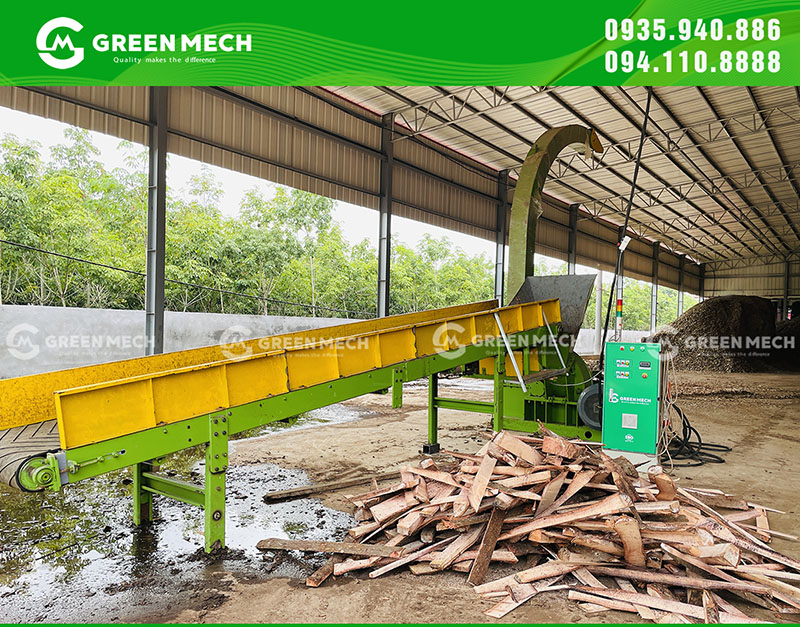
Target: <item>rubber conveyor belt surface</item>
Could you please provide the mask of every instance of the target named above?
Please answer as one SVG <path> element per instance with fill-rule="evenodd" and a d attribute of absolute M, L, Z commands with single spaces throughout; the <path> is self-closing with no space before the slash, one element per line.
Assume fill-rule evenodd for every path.
<path fill-rule="evenodd" d="M 22 426 L 0 431 L 0 482 L 13 488 L 20 489 L 17 480 L 17 471 L 24 462 L 31 457 L 44 454 L 59 448 L 59 437 L 57 423 L 54 419 L 43 422 Z"/>

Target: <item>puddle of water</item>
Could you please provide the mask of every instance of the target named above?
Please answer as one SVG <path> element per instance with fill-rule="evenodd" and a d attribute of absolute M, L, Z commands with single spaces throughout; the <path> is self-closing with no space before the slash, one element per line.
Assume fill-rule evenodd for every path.
<path fill-rule="evenodd" d="M 125 469 L 66 487 L 57 493 L 22 494 L 0 485 L 0 598 L 4 611 L 3 622 L 85 622 L 134 621 L 219 601 L 219 592 L 230 585 L 229 572 L 240 578 L 305 577 L 324 561 L 324 556 L 306 557 L 297 552 L 258 552 L 254 545 L 265 537 L 340 540 L 356 522 L 347 514 L 323 507 L 318 499 L 304 499 L 268 505 L 261 500 L 265 492 L 310 484 L 305 472 L 264 464 L 230 467 L 227 481 L 226 542 L 229 548 L 224 557 L 213 562 L 203 555 L 203 510 L 162 497 L 156 497 L 156 520 L 147 527 L 137 528 L 133 525 L 130 469 Z M 275 423 L 250 434 L 265 437 L 290 429 L 300 429 L 355 420 L 365 413 L 338 405 L 305 414 L 292 424 Z M 202 484 L 204 468 L 202 447 L 171 455 L 159 470 L 162 474 Z"/>

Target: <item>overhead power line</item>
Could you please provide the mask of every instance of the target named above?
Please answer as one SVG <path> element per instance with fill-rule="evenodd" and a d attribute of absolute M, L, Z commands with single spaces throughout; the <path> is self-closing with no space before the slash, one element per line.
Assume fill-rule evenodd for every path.
<path fill-rule="evenodd" d="M 340 313 L 368 318 L 376 315 L 371 313 L 304 303 L 282 300 L 250 294 L 173 279 L 165 278 L 165 282 L 188 287 L 215 292 L 222 294 L 247 298 L 263 302 L 307 308 L 307 309 Z M 39 248 L 0 238 L 0 243 L 27 250 L 89 265 L 140 277 L 146 277 L 145 273 L 85 259 Z"/>

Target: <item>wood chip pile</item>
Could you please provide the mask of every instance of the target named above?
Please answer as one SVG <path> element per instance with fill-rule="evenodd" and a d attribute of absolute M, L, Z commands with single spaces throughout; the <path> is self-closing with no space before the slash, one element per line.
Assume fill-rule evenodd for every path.
<path fill-rule="evenodd" d="M 770 349 L 759 350 L 746 342 L 760 338 L 774 336 L 776 332 L 775 321 L 775 310 L 769 300 L 753 296 L 728 295 L 711 298 L 692 307 L 664 328 L 660 329 L 646 341 L 659 342 L 679 349 L 673 360 L 675 368 L 682 370 L 725 372 L 758 372 L 775 370 L 777 355 L 770 355 Z M 735 338 L 739 338 L 741 345 L 735 345 Z M 786 351 L 776 351 L 782 354 Z"/>
<path fill-rule="evenodd" d="M 786 537 L 769 528 L 767 508 L 711 489 L 681 488 L 658 466 L 641 475 L 625 458 L 609 459 L 598 446 L 567 440 L 541 427 L 540 437 L 498 432 L 473 456 L 444 451 L 457 461 L 447 466 L 430 458 L 401 470 L 397 483 L 346 497 L 354 505 L 358 525 L 350 530 L 347 542 L 321 543 L 271 539 L 258 544 L 262 550 L 283 549 L 320 550 L 335 555 L 306 581 L 309 586 L 319 586 L 326 578 L 364 570 L 372 579 L 405 569 L 420 577 L 448 570 L 465 574 L 475 593 L 494 603 L 485 614 L 499 619 L 540 593 L 565 594 L 589 615 L 612 609 L 637 614 L 637 618 L 657 622 L 761 622 L 744 613 L 755 605 L 768 609 L 775 619 L 800 611 L 800 562 L 769 548 L 771 537 Z M 502 577 L 492 572 L 510 568 L 519 570 Z"/>

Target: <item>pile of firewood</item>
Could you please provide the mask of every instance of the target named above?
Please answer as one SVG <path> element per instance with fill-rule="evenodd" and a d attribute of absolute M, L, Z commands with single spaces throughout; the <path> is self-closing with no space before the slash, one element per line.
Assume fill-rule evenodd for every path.
<path fill-rule="evenodd" d="M 319 586 L 326 578 L 368 568 L 371 579 L 405 568 L 419 576 L 449 570 L 465 573 L 475 592 L 496 603 L 485 614 L 499 619 L 541 592 L 563 590 L 588 613 L 618 610 L 636 613 L 640 618 L 660 622 L 755 622 L 730 601 L 741 599 L 779 614 L 800 612 L 800 562 L 775 551 L 767 545 L 772 536 L 784 536 L 768 528 L 767 508 L 714 490 L 681 488 L 657 465 L 642 475 L 624 458 L 610 459 L 598 446 L 567 440 L 542 427 L 539 438 L 500 431 L 474 455 L 444 452 L 456 460 L 448 465 L 430 458 L 402 470 L 397 484 L 346 497 L 354 506 L 358 525 L 349 531 L 349 541 L 326 543 L 271 539 L 258 543 L 261 550 L 292 549 L 324 551 L 337 554 L 306 580 L 309 586 Z M 522 564 L 526 566 L 513 574 L 489 580 L 490 564 Z"/>

